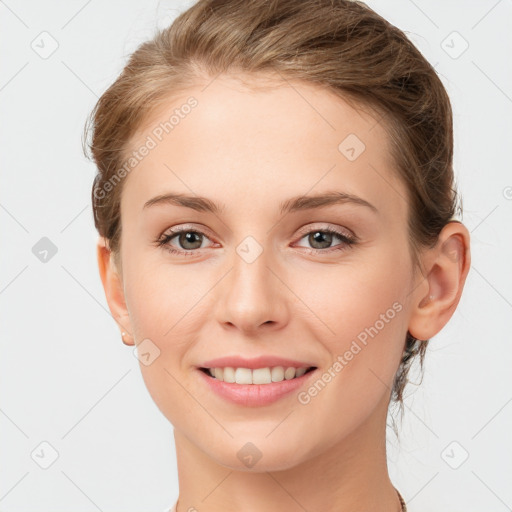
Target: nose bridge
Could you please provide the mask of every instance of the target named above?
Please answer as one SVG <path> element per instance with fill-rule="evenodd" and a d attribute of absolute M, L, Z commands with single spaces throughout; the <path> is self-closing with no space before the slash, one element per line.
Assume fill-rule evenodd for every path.
<path fill-rule="evenodd" d="M 233 324 L 243 330 L 256 330 L 260 325 L 270 322 L 278 323 L 282 322 L 285 309 L 282 293 L 279 289 L 279 280 L 273 275 L 272 264 L 273 258 L 269 248 L 265 248 L 254 236 L 247 236 L 235 247 L 230 262 L 231 271 L 224 282 L 218 309 L 218 318 L 220 322 Z"/>

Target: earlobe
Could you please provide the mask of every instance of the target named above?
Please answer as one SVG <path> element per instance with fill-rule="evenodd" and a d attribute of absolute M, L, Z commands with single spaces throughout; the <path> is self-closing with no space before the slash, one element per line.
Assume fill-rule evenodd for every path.
<path fill-rule="evenodd" d="M 104 237 L 100 237 L 97 244 L 97 253 L 98 267 L 106 298 L 112 316 L 119 326 L 123 343 L 127 345 L 134 345 L 135 343 L 132 334 L 132 329 L 124 295 L 124 289 L 121 276 L 117 268 L 112 254 Z"/>
<path fill-rule="evenodd" d="M 131 336 L 126 332 L 123 331 L 121 334 L 122 342 L 126 345 L 130 346 L 134 346 L 135 344 L 132 336 Z"/>
<path fill-rule="evenodd" d="M 466 227 L 458 221 L 451 221 L 442 230 L 435 248 L 429 250 L 426 258 L 430 263 L 426 269 L 427 275 L 422 277 L 423 283 L 414 288 L 418 290 L 414 296 L 409 325 L 409 331 L 411 335 L 420 340 L 426 340 L 431 338 L 443 328 L 452 316 L 459 302 L 470 266 L 470 236 Z"/>

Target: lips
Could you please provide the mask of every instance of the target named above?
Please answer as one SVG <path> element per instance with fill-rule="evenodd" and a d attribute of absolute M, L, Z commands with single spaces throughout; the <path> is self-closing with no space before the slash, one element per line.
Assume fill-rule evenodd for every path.
<path fill-rule="evenodd" d="M 287 380 L 276 382 L 257 384 L 245 384 L 231 383 L 219 380 L 200 368 L 196 372 L 202 382 L 216 395 L 228 403 L 245 407 L 261 407 L 271 405 L 279 400 L 293 397 L 294 392 L 298 392 L 300 388 L 304 387 L 315 377 L 317 370 L 312 370 L 298 377 Z M 212 363 L 218 364 L 224 360 L 220 360 L 207 361 L 208 365 Z M 290 362 L 290 360 L 282 359 L 278 360 L 282 362 Z M 236 358 L 237 364 L 239 364 L 240 358 Z M 251 370 L 244 370 L 247 372 Z"/>
<path fill-rule="evenodd" d="M 269 405 L 292 394 L 312 378 L 317 367 L 307 360 L 302 361 L 271 355 L 264 355 L 254 358 L 246 358 L 239 356 L 229 356 L 205 361 L 197 368 L 201 379 L 214 393 L 230 403 L 247 407 L 256 407 Z M 223 379 L 229 369 L 229 382 Z M 257 371 L 257 383 L 253 382 Z M 267 378 L 270 370 L 271 381 Z M 276 376 L 272 378 L 272 372 L 276 372 Z M 235 382 L 233 382 L 233 373 L 235 377 Z M 211 374 L 213 369 L 216 375 Z M 284 371 L 284 375 L 278 375 Z"/>
<path fill-rule="evenodd" d="M 309 361 L 301 361 L 269 355 L 263 355 L 256 358 L 249 359 L 238 356 L 227 356 L 206 361 L 199 365 L 198 368 L 222 368 L 229 367 L 255 369 L 260 368 L 281 366 L 285 367 L 306 368 L 314 367 L 315 365 Z"/>

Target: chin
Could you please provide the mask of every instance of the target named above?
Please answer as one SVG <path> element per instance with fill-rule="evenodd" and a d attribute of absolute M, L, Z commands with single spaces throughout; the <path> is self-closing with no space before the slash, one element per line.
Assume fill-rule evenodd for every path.
<path fill-rule="evenodd" d="M 210 453 L 209 456 L 219 464 L 234 471 L 240 471 L 257 473 L 281 471 L 287 470 L 297 466 L 309 459 L 305 453 L 299 453 L 297 450 L 298 443 L 290 441 L 289 446 L 280 445 L 276 446 L 267 439 L 261 443 L 246 441 L 242 443 L 232 441 L 227 449 L 221 453 Z"/>

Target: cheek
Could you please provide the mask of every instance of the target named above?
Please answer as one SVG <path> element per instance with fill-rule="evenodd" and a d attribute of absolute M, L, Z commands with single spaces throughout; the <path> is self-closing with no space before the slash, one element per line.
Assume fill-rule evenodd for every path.
<path fill-rule="evenodd" d="M 383 268 L 366 266 L 363 273 L 359 274 L 351 267 L 334 271 L 328 285 L 317 287 L 311 303 L 316 302 L 313 307 L 322 321 L 318 320 L 309 313 L 307 325 L 313 339 L 320 341 L 328 356 L 316 382 L 300 398 L 307 414 L 310 428 L 325 432 L 326 438 L 342 438 L 359 427 L 378 408 L 385 413 L 395 374 L 399 364 L 406 331 L 405 308 L 403 301 L 403 276 Z M 325 417 L 333 417 L 333 411 L 343 411 L 343 418 L 339 421 L 326 424 Z M 301 293 L 306 294 L 309 287 L 304 287 Z M 318 298 L 321 293 L 325 298 L 323 302 Z"/>
<path fill-rule="evenodd" d="M 288 275 L 287 280 L 300 300 L 296 302 L 295 317 L 308 321 L 309 327 L 315 330 L 316 338 L 333 348 L 343 349 L 344 344 L 364 333 L 359 338 L 364 339 L 365 329 L 369 329 L 376 324 L 377 330 L 386 337 L 393 332 L 400 332 L 404 325 L 402 312 L 405 308 L 405 299 L 408 293 L 409 282 L 407 278 L 408 264 L 405 260 L 400 261 L 399 257 L 388 249 L 388 254 L 382 247 L 365 255 L 364 260 L 357 261 L 356 256 L 337 265 L 307 269 L 308 279 L 297 278 L 297 273 Z"/>
<path fill-rule="evenodd" d="M 194 307 L 208 288 L 190 281 L 190 272 L 184 271 L 182 267 L 153 262 L 138 262 L 132 259 L 130 273 L 126 280 L 126 297 L 131 323 L 137 342 L 146 343 L 152 353 L 157 355 L 146 365 L 139 349 L 140 370 L 147 389 L 153 400 L 162 413 L 174 424 L 179 424 L 185 409 L 190 406 L 190 398 L 183 391 L 183 386 L 187 387 L 187 382 L 183 380 L 185 366 L 188 350 L 195 339 L 200 328 L 200 322 L 195 313 L 200 310 Z"/>
<path fill-rule="evenodd" d="M 303 323 L 313 339 L 319 340 L 328 354 L 327 366 L 339 363 L 331 372 L 337 376 L 331 380 L 337 390 L 332 399 L 341 403 L 350 402 L 351 397 L 366 394 L 366 399 L 371 401 L 371 394 L 376 399 L 392 384 L 400 359 L 407 330 L 407 312 L 405 300 L 409 284 L 408 278 L 409 262 L 391 248 L 381 247 L 373 255 L 369 253 L 363 262 L 352 259 L 345 265 L 334 266 L 315 275 L 311 273 L 307 282 L 296 280 L 293 289 L 308 307 L 297 318 Z"/>
<path fill-rule="evenodd" d="M 190 326 L 188 318 L 194 311 L 193 306 L 197 303 L 208 288 L 204 282 L 191 269 L 181 265 L 173 265 L 167 262 L 160 256 L 159 258 L 143 257 L 137 259 L 132 257 L 129 265 L 126 288 L 127 304 L 135 333 L 144 338 L 154 338 L 156 343 L 166 344 L 172 339 L 176 339 L 176 334 L 183 331 L 184 326 Z"/>

